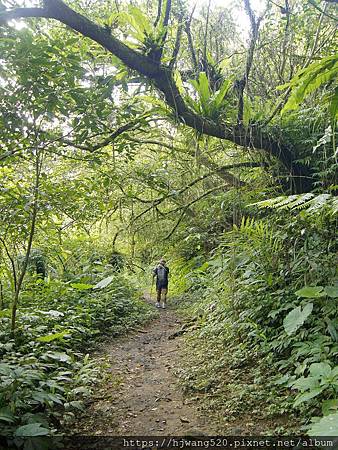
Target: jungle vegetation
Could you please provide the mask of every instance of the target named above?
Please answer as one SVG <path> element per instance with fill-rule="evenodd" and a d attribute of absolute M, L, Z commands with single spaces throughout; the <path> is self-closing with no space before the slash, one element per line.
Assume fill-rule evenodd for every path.
<path fill-rule="evenodd" d="M 87 347 L 154 317 L 153 308 L 139 299 L 152 266 L 161 255 L 166 255 L 172 269 L 172 295 L 181 314 L 199 318 L 186 344 L 190 362 L 181 371 L 181 381 L 187 390 L 207 392 L 212 402 L 207 405 L 220 415 L 225 408 L 236 417 L 258 402 L 270 404 L 265 413 L 295 416 L 302 431 L 325 436 L 338 434 L 337 197 L 337 143 L 336 139 L 338 58 L 335 37 L 338 14 L 333 0 L 275 0 L 193 4 L 186 0 L 90 0 L 1 0 L 0 5 L 0 346 L 0 434 L 20 447 L 28 437 L 53 435 L 71 421 L 90 394 L 100 371 L 87 354 Z M 254 367 L 253 378 L 237 383 L 242 393 L 229 400 L 229 387 L 222 382 L 222 368 L 230 366 L 239 375 L 244 367 Z M 239 13 L 247 19 L 245 31 L 238 22 Z"/>

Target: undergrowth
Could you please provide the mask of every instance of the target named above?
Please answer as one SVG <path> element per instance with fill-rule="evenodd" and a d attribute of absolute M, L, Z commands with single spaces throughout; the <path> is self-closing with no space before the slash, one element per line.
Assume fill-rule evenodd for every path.
<path fill-rule="evenodd" d="M 88 280 L 80 277 L 74 278 L 75 282 L 71 283 L 56 279 L 47 281 L 33 279 L 26 286 L 18 316 L 18 326 L 14 336 L 10 335 L 10 309 L 3 309 L 0 314 L 0 433 L 3 445 L 28 448 L 56 448 L 58 440 L 51 440 L 50 436 L 62 432 L 62 427 L 69 424 L 84 407 L 84 399 L 92 394 L 93 388 L 102 375 L 101 368 L 97 360 L 91 360 L 88 354 L 105 336 L 115 336 L 150 318 L 154 314 L 149 306 L 137 298 L 137 291 L 129 285 L 123 275 L 115 273 L 107 266 L 104 271 L 95 274 L 90 280 L 95 284 L 88 284 Z"/>
<path fill-rule="evenodd" d="M 241 432 L 284 433 L 307 431 L 311 434 L 337 434 L 334 423 L 338 423 L 338 369 L 336 365 L 338 351 L 337 292 L 335 218 L 330 214 L 313 215 L 310 220 L 307 212 L 283 215 L 278 212 L 261 219 L 243 219 L 241 225 L 223 235 L 222 243 L 213 254 L 196 268 L 186 275 L 189 285 L 182 297 L 184 314 L 196 318 L 195 330 L 187 335 L 185 361 L 179 373 L 183 387 L 192 395 L 200 399 L 204 408 L 213 410 L 225 432 L 241 434 Z"/>

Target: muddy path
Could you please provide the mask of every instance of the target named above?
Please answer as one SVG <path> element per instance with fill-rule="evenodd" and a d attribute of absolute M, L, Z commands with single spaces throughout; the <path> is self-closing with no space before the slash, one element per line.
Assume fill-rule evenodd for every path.
<path fill-rule="evenodd" d="M 216 430 L 211 417 L 206 417 L 199 412 L 197 403 L 185 398 L 175 375 L 180 362 L 180 350 L 183 345 L 182 336 L 172 338 L 173 334 L 181 328 L 182 324 L 173 310 L 169 308 L 158 310 L 158 317 L 145 326 L 121 338 L 116 338 L 104 346 L 100 354 L 108 358 L 108 371 L 111 375 L 106 382 L 99 386 L 93 398 L 80 418 L 72 431 L 84 435 L 135 435 L 182 435 L 186 434 L 209 435 L 215 434 Z"/>

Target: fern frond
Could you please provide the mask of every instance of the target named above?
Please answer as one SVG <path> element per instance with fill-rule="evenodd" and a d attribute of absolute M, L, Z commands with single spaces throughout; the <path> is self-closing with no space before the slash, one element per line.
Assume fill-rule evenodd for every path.
<path fill-rule="evenodd" d="M 308 210 L 310 212 L 316 212 L 326 206 L 331 202 L 328 201 L 332 200 L 332 196 L 329 194 L 320 194 L 312 199 L 311 204 L 311 205 Z"/>
<path fill-rule="evenodd" d="M 268 208 L 280 210 L 288 209 L 291 210 L 305 210 L 309 212 L 317 212 L 327 207 L 332 214 L 336 214 L 338 211 L 338 198 L 330 194 L 322 194 L 316 195 L 312 193 L 307 193 L 298 195 L 282 196 L 266 200 L 248 205 L 249 206 L 257 206 L 260 208 Z"/>

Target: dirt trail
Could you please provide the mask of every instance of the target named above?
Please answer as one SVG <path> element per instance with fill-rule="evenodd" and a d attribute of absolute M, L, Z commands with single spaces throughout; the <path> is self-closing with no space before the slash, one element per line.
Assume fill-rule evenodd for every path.
<path fill-rule="evenodd" d="M 98 390 L 92 402 L 78 422 L 76 432 L 81 434 L 104 435 L 181 435 L 187 434 L 210 435 L 215 434 L 215 428 L 210 418 L 203 417 L 198 410 L 198 404 L 185 398 L 177 383 L 175 372 L 180 356 L 180 349 L 182 345 L 182 337 L 167 338 L 181 328 L 181 323 L 173 311 L 169 309 L 159 310 L 159 316 L 150 323 L 137 331 L 120 338 L 115 339 L 104 348 L 103 354 L 108 356 L 111 366 L 109 370 L 112 374 L 112 379 Z"/>

